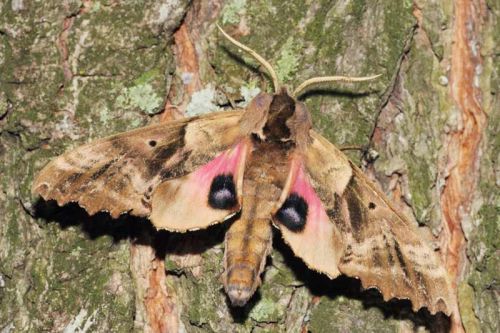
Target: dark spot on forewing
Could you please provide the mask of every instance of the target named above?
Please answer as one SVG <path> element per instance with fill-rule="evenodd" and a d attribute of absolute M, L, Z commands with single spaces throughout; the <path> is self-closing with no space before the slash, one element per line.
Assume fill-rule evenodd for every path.
<path fill-rule="evenodd" d="M 106 173 L 111 166 L 116 162 L 116 159 L 113 159 L 102 166 L 91 175 L 90 178 L 92 180 L 96 180 L 100 177 L 105 173 Z"/>
<path fill-rule="evenodd" d="M 146 165 L 149 177 L 153 177 L 161 172 L 164 166 L 166 161 L 170 159 L 178 150 L 183 148 L 185 144 L 184 138 L 186 133 L 186 128 L 187 124 L 183 125 L 185 126 L 180 127 L 177 136 L 176 140 L 163 145 L 158 145 L 155 140 L 155 145 L 151 145 L 151 140 L 149 143 L 150 146 L 154 148 L 152 155 L 150 159 L 146 161 Z"/>
<path fill-rule="evenodd" d="M 211 207 L 217 209 L 230 209 L 234 207 L 237 203 L 237 199 L 235 186 L 232 174 L 223 174 L 215 177 L 212 182 L 209 193 L 208 202 Z"/>
<path fill-rule="evenodd" d="M 354 238 L 358 241 L 360 240 L 360 232 L 365 222 L 366 216 L 360 201 L 359 197 L 354 193 L 353 189 L 349 188 L 346 191 L 346 197 L 349 214 L 350 223 L 352 228 Z"/>
<path fill-rule="evenodd" d="M 340 231 L 345 232 L 350 232 L 350 227 L 346 222 L 341 209 L 342 198 L 336 193 L 334 193 L 333 202 L 334 203 L 330 204 L 330 208 L 326 208 L 326 213 L 332 223 L 333 222 L 338 227 Z"/>
<path fill-rule="evenodd" d="M 374 266 L 377 267 L 382 267 L 383 265 L 383 261 L 379 251 L 380 250 L 372 249 L 372 261 Z"/>
<path fill-rule="evenodd" d="M 376 208 L 376 207 L 375 203 L 371 202 L 370 202 L 368 206 L 368 208 L 372 210 Z"/>
<path fill-rule="evenodd" d="M 66 182 L 70 184 L 77 182 L 83 175 L 83 173 L 79 172 L 77 172 L 72 174 L 67 178 Z"/>
<path fill-rule="evenodd" d="M 404 259 L 404 257 L 399 244 L 397 240 L 394 240 L 394 247 L 396 254 L 397 259 L 401 267 L 406 278 L 409 278 L 409 273 L 408 268 Z"/>
<path fill-rule="evenodd" d="M 391 248 L 387 239 L 386 235 L 384 233 L 383 238 L 384 242 L 386 251 L 387 251 L 389 264 L 392 266 L 395 264 L 391 249 Z"/>
<path fill-rule="evenodd" d="M 306 202 L 301 196 L 296 193 L 292 193 L 285 201 L 282 206 L 275 215 L 276 219 L 291 231 L 295 232 L 299 232 L 303 230 L 305 226 L 307 219 L 308 210 L 308 206 Z"/>

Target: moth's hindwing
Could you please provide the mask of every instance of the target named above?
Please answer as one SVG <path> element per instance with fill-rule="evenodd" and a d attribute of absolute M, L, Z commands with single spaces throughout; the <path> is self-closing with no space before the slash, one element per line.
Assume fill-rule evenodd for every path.
<path fill-rule="evenodd" d="M 247 140 L 242 140 L 232 147 L 221 153 L 217 157 L 186 176 L 162 182 L 153 193 L 151 220 L 156 227 L 170 230 L 183 231 L 202 228 L 214 223 L 219 222 L 239 211 L 241 207 L 242 186 L 246 156 L 249 152 L 250 144 Z"/>
<path fill-rule="evenodd" d="M 330 223 L 323 204 L 313 188 L 306 172 L 304 162 L 301 157 L 292 158 L 288 181 L 278 204 L 279 208 L 273 216 L 274 223 L 279 226 L 283 237 L 298 257 L 302 258 L 309 267 L 326 274 L 332 279 L 340 274 L 336 263 L 341 252 L 340 234 L 335 224 Z"/>

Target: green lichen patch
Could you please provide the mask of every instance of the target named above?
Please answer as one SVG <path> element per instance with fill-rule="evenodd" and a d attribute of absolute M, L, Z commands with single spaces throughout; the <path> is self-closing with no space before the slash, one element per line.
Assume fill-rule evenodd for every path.
<path fill-rule="evenodd" d="M 322 332 L 342 333 L 343 332 L 398 332 L 398 327 L 397 322 L 393 320 L 387 320 L 379 309 L 375 308 L 365 308 L 360 301 L 350 299 L 340 296 L 334 299 L 322 298 L 319 304 L 312 310 L 309 328 L 311 333 Z"/>
<path fill-rule="evenodd" d="M 476 227 L 470 236 L 468 250 L 468 255 L 472 264 L 472 269 L 467 281 L 473 288 L 474 294 L 467 293 L 466 296 L 472 297 L 474 314 L 469 313 L 471 321 L 474 316 L 478 318 L 481 325 L 481 330 L 487 332 L 493 332 L 497 331 L 499 327 L 498 318 L 498 300 L 496 295 L 500 289 L 498 278 L 500 271 L 500 241 L 498 235 L 500 231 L 500 201 L 493 171 L 489 160 L 483 159 L 481 190 L 482 196 L 487 199 L 483 203 L 476 216 L 473 217 Z M 498 150 L 498 145 L 494 146 L 492 141 L 492 148 Z M 465 297 L 464 302 L 469 300 Z M 499 154 L 492 154 L 493 157 Z"/>
<path fill-rule="evenodd" d="M 271 299 L 264 296 L 251 310 L 249 313 L 249 317 L 258 322 L 267 322 L 265 323 L 274 322 L 279 322 L 283 317 L 285 313 L 285 307 L 281 304 L 277 303 L 276 300 Z"/>
<path fill-rule="evenodd" d="M 294 78 L 296 71 L 299 66 L 301 49 L 299 38 L 295 38 L 292 33 L 304 13 L 306 6 L 301 4 L 262 1 L 253 3 L 251 6 L 247 5 L 241 13 L 243 19 L 248 23 L 251 34 L 240 38 L 241 42 L 253 49 L 272 63 L 282 79 L 288 80 Z M 218 80 L 225 83 L 230 83 L 235 87 L 243 86 L 247 82 L 251 80 L 260 80 L 263 91 L 266 84 L 262 79 L 258 71 L 259 64 L 253 59 L 220 37 L 222 47 L 218 47 L 213 60 L 220 73 Z M 272 27 L 267 23 L 271 21 L 280 21 L 279 25 Z M 265 37 L 272 35 L 272 39 Z M 232 8 L 229 4 L 226 8 Z"/>
<path fill-rule="evenodd" d="M 254 97 L 255 97 L 261 92 L 260 88 L 256 87 L 256 86 L 255 82 L 251 81 L 248 83 L 250 84 L 240 87 L 240 93 L 243 99 L 244 100 L 237 105 L 240 107 L 246 107 Z"/>
<path fill-rule="evenodd" d="M 284 44 L 281 49 L 280 54 L 275 67 L 276 73 L 280 82 L 286 83 L 294 77 L 297 71 L 299 64 L 301 51 L 302 51 L 301 45 L 297 44 L 296 39 L 290 36 Z"/>
<path fill-rule="evenodd" d="M 431 192 L 434 186 L 435 175 L 431 173 L 433 170 L 426 167 L 428 164 L 424 162 L 421 158 L 412 158 L 410 163 L 406 164 L 408 171 L 409 187 L 411 194 L 411 199 L 412 207 L 414 207 L 416 212 L 417 220 L 422 223 L 429 222 L 430 218 L 428 209 L 433 205 Z"/>
<path fill-rule="evenodd" d="M 366 98 L 363 102 L 359 101 L 363 106 L 359 107 L 351 98 L 339 93 L 321 92 L 319 97 L 311 95 L 306 103 L 313 116 L 313 122 L 316 129 L 332 142 L 338 146 L 347 145 L 367 145 L 369 133 L 373 130 L 373 123 L 375 118 L 378 98 L 374 96 L 370 98 Z M 356 124 L 354 127 L 348 124 Z"/>
<path fill-rule="evenodd" d="M 124 88 L 122 94 L 117 98 L 116 103 L 118 107 L 128 107 L 137 108 L 146 113 L 151 115 L 159 112 L 162 105 L 163 99 L 158 96 L 150 84 L 144 83 L 128 88 Z"/>
<path fill-rule="evenodd" d="M 439 192 L 436 188 L 439 175 L 437 170 L 438 160 L 436 153 L 442 149 L 442 130 L 446 123 L 452 106 L 447 89 L 439 79 L 443 74 L 439 62 L 434 53 L 423 45 L 426 41 L 420 32 L 413 38 L 408 55 L 408 60 L 402 63 L 401 73 L 403 73 L 402 79 L 396 83 L 393 93 L 393 98 L 379 120 L 382 128 L 389 133 L 385 134 L 384 147 L 378 147 L 384 159 L 379 159 L 374 165 L 386 175 L 390 175 L 395 172 L 403 175 L 403 182 L 409 185 L 404 189 L 406 199 L 411 205 L 419 222 L 437 229 L 440 224 L 441 216 L 439 201 Z"/>
<path fill-rule="evenodd" d="M 56 242 L 55 236 L 52 243 L 40 244 L 40 247 L 50 246 L 49 249 L 55 249 L 51 254 L 50 261 L 37 260 L 33 270 L 32 289 L 25 295 L 29 299 L 36 299 L 40 293 L 49 300 L 41 306 L 37 304 L 29 311 L 43 319 L 40 323 L 40 328 L 44 327 L 49 330 L 57 316 L 64 314 L 70 318 L 78 315 L 82 310 L 89 311 L 95 311 L 99 314 L 94 319 L 97 327 L 107 327 L 111 325 L 116 329 L 131 329 L 132 323 L 128 321 L 115 321 L 119 317 L 126 318 L 132 315 L 133 309 L 133 298 L 129 297 L 130 288 L 126 286 L 131 284 L 130 278 L 127 271 L 112 271 L 117 268 L 113 261 L 128 255 L 127 245 L 114 248 L 110 246 L 112 241 L 105 237 L 98 240 L 91 240 L 83 238 L 79 229 L 69 229 L 63 233 L 65 242 Z M 39 254 L 45 254 L 46 250 L 41 248 Z M 118 265 L 123 267 L 123 262 Z M 110 281 L 114 277 L 115 281 Z M 50 280 L 46 279 L 51 276 Z"/>
<path fill-rule="evenodd" d="M 155 68 L 155 69 L 145 72 L 138 78 L 134 81 L 134 85 L 129 87 L 125 87 L 121 90 L 120 95 L 116 98 L 115 103 L 118 108 L 133 109 L 138 109 L 147 114 L 150 115 L 156 114 L 162 110 L 163 100 L 159 95 L 164 89 L 159 87 L 164 83 L 159 72 L 159 68 Z"/>
<path fill-rule="evenodd" d="M 215 105 L 215 100 L 216 94 L 215 89 L 210 86 L 192 94 L 191 100 L 187 107 L 185 112 L 186 116 L 193 116 L 203 114 L 220 110 L 219 106 Z"/>
<path fill-rule="evenodd" d="M 113 75 L 124 74 L 124 70 L 142 72 L 147 71 L 151 65 L 158 61 L 163 41 L 150 30 L 143 28 L 144 23 L 144 8 L 140 8 L 140 2 L 132 1 L 119 6 L 103 5 L 96 11 L 91 11 L 86 15 L 77 16 L 71 30 L 68 43 L 71 56 L 76 57 L 77 62 L 73 70 L 75 74 L 84 75 Z M 120 20 L 115 19 L 120 16 Z"/>
<path fill-rule="evenodd" d="M 478 319 L 475 315 L 473 310 L 474 296 L 474 292 L 471 286 L 466 283 L 461 283 L 458 288 L 458 294 L 459 306 L 462 322 L 466 331 L 466 332 L 477 333 L 481 332 L 481 328 Z"/>
<path fill-rule="evenodd" d="M 136 1 L 124 3 L 94 2 L 90 12 L 80 11 L 81 1 L 70 1 L 65 7 L 53 1 L 19 2 L 1 8 L 0 56 L 0 97 L 8 102 L 9 112 L 0 111 L 0 212 L 0 294 L 0 327 L 14 327 L 17 332 L 72 331 L 128 332 L 133 330 L 135 305 L 134 290 L 129 271 L 129 244 L 117 241 L 126 233 L 126 227 L 118 221 L 87 217 L 66 207 L 61 209 L 31 197 L 30 189 L 33 177 L 50 158 L 63 152 L 65 148 L 119 131 L 135 127 L 146 122 L 147 113 L 162 104 L 157 101 L 164 94 L 169 55 L 164 48 L 166 40 L 146 28 L 145 3 Z M 126 87 L 130 104 L 119 109 L 115 100 Z M 62 33 L 63 27 L 68 27 L 67 34 Z"/>
<path fill-rule="evenodd" d="M 247 1 L 245 0 L 233 0 L 226 3 L 222 12 L 222 24 L 237 24 L 245 13 L 245 8 Z"/>
<path fill-rule="evenodd" d="M 60 127 L 68 136 L 75 135 L 86 140 L 103 137 L 109 135 L 134 128 L 141 124 L 145 124 L 147 120 L 144 113 L 139 112 L 142 100 L 145 104 L 147 107 L 150 95 L 141 100 L 142 95 L 137 91 L 132 89 L 132 93 L 119 82 L 102 78 L 95 78 L 90 81 L 82 81 L 78 89 L 78 98 L 75 112 L 74 121 L 70 118 L 63 118 L 60 122 Z M 78 127 L 88 128 L 88 133 L 83 132 Z M 120 101 L 120 96 L 124 96 Z"/>
<path fill-rule="evenodd" d="M 185 316 L 185 325 L 189 325 L 195 327 L 201 327 L 206 326 L 211 327 L 215 332 L 220 324 L 217 309 L 222 305 L 228 304 L 220 283 L 217 272 L 206 270 L 203 276 L 195 278 L 191 276 L 181 276 L 179 282 L 182 287 L 182 291 L 183 301 L 186 302 L 186 312 L 183 317 Z M 208 264 L 204 262 L 204 267 Z M 221 261 L 216 263 L 220 265 Z M 216 264 L 212 262 L 211 265 Z"/>

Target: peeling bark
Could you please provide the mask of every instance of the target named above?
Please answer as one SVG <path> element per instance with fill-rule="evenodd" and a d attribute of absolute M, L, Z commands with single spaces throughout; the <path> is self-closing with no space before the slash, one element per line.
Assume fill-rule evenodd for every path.
<path fill-rule="evenodd" d="M 178 89 L 183 89 L 183 96 L 181 100 L 176 99 L 176 89 L 171 89 L 167 100 L 167 104 L 161 120 L 175 119 L 184 116 L 183 113 L 193 93 L 201 89 L 201 83 L 199 75 L 199 68 L 197 56 L 194 50 L 194 46 L 188 33 L 187 23 L 184 21 L 179 28 L 174 34 L 175 47 L 176 63 L 178 69 L 180 73 L 181 79 L 183 84 L 183 88 L 179 87 Z"/>
<path fill-rule="evenodd" d="M 473 6 L 479 4 L 469 1 L 457 1 L 455 9 L 455 25 L 454 44 L 451 57 L 450 86 L 451 93 L 459 113 L 457 127 L 448 133 L 447 143 L 448 149 L 447 164 L 442 172 L 447 176 L 442 195 L 442 204 L 448 242 L 447 264 L 451 273 L 458 278 L 463 276 L 464 265 L 466 261 L 464 247 L 466 241 L 462 228 L 462 221 L 469 216 L 479 180 L 479 166 L 477 162 L 479 158 L 481 141 L 487 122 L 486 115 L 482 109 L 480 101 L 482 93 L 476 85 L 478 68 L 482 64 L 479 55 L 480 50 L 471 51 L 471 46 L 478 43 L 477 26 L 481 23 L 476 20 L 481 18 L 481 13 L 475 13 Z"/>
<path fill-rule="evenodd" d="M 481 1 L 460 0 L 455 2 L 453 44 L 451 52 L 450 87 L 450 93 L 456 106 L 458 119 L 456 126 L 446 136 L 446 162 L 441 172 L 446 178 L 441 198 L 444 225 L 443 236 L 446 249 L 444 254 L 445 262 L 450 273 L 454 278 L 455 289 L 464 277 L 468 261 L 466 257 L 466 239 L 462 229 L 464 223 L 468 223 L 472 212 L 471 207 L 477 195 L 476 191 L 479 181 L 479 162 L 481 150 L 481 143 L 487 123 L 486 115 L 482 109 L 481 104 L 482 92 L 477 85 L 479 69 L 481 65 L 479 38 L 478 31 L 482 24 L 482 19 L 485 3 Z M 460 316 L 457 308 L 454 315 L 452 332 L 463 332 Z"/>

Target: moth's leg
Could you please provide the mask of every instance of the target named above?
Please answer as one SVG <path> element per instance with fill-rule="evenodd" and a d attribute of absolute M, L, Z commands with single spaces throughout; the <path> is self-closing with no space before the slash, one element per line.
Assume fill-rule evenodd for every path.
<path fill-rule="evenodd" d="M 233 305 L 242 306 L 250 299 L 261 282 L 260 276 L 265 266 L 266 258 L 270 251 L 272 240 L 272 231 L 270 219 L 257 219 L 253 220 L 243 217 L 239 220 L 235 221 L 231 226 L 225 236 L 225 253 L 223 282 L 226 291 Z"/>

